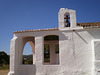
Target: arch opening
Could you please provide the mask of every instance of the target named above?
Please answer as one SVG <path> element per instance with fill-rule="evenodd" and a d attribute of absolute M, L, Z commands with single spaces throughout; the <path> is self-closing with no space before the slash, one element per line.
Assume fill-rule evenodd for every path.
<path fill-rule="evenodd" d="M 64 16 L 64 26 L 66 27 L 70 27 L 70 14 L 68 13 L 67 12 Z"/>
<path fill-rule="evenodd" d="M 57 35 L 48 35 L 44 37 L 44 64 L 59 64 L 59 36 Z"/>
<path fill-rule="evenodd" d="M 33 37 L 24 37 L 23 40 L 23 49 L 22 60 L 22 64 L 27 64 L 32 65 L 30 64 L 35 64 L 35 38 Z"/>

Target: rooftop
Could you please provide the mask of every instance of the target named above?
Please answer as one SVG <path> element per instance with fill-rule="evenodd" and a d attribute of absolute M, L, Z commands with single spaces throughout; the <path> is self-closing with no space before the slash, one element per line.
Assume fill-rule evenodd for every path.
<path fill-rule="evenodd" d="M 100 22 L 90 22 L 86 23 L 77 23 L 77 26 L 81 26 L 85 29 L 96 28 L 100 28 Z M 45 29 L 40 29 L 28 30 L 24 30 L 13 32 L 14 33 L 19 33 L 32 32 L 41 31 L 45 31 L 58 30 L 60 28 L 49 28 Z"/>
<path fill-rule="evenodd" d="M 87 23 L 77 23 L 77 26 L 83 26 L 83 28 L 100 28 L 100 22 L 89 22 Z"/>

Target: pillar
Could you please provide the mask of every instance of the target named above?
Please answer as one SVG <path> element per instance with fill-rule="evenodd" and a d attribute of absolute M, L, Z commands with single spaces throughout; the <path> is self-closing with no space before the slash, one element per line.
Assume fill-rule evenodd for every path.
<path fill-rule="evenodd" d="M 44 47 L 43 38 L 42 36 L 39 36 L 35 37 L 35 51 L 36 55 L 35 53 L 36 57 L 36 70 L 37 68 L 36 73 L 39 73 L 35 75 L 37 75 L 41 74 L 41 73 L 43 70 L 43 66 L 44 54 L 44 49 L 43 51 Z"/>
<path fill-rule="evenodd" d="M 18 39 L 15 35 L 11 41 L 10 50 L 10 73 L 9 71 L 8 75 L 17 75 L 15 73 L 17 68 L 17 64 L 16 60 L 17 62 L 17 57 L 18 45 Z"/>

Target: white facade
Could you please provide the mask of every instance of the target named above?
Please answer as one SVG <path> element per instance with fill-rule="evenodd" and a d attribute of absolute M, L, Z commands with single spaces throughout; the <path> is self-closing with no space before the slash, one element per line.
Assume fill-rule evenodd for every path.
<path fill-rule="evenodd" d="M 100 43 L 100 28 L 90 28 L 86 29 L 77 25 L 76 20 L 76 15 L 75 10 L 73 10 L 61 8 L 59 12 L 59 28 L 54 29 L 38 30 L 34 30 L 22 31 L 14 32 L 14 36 L 12 40 L 11 39 L 10 56 L 10 72 L 7 74 L 10 75 L 100 75 L 100 49 L 99 51 Z M 28 42 L 28 40 L 31 45 L 33 50 L 33 65 L 23 65 L 22 63 L 22 59 L 23 49 L 26 42 Z M 49 56 L 54 59 L 49 59 L 53 62 L 49 62 L 52 64 L 44 64 L 44 44 L 47 43 L 48 43 L 52 45 L 51 48 L 53 51 L 53 44 L 59 43 L 59 55 L 55 55 L 54 52 Z M 44 37 L 48 35 L 55 35 L 59 36 L 59 41 L 53 42 L 55 41 L 48 42 L 44 41 Z M 70 27 L 64 27 L 64 16 L 66 13 L 70 15 Z"/>

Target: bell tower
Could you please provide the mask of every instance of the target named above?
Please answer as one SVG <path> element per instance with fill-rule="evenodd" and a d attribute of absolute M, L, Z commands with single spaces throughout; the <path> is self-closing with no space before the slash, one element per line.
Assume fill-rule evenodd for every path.
<path fill-rule="evenodd" d="M 59 29 L 61 30 L 65 30 L 78 29 L 83 29 L 83 27 L 79 27 L 77 26 L 76 17 L 76 11 L 75 10 L 67 9 L 68 8 L 64 9 L 66 8 L 61 8 L 58 14 L 59 14 Z"/>

